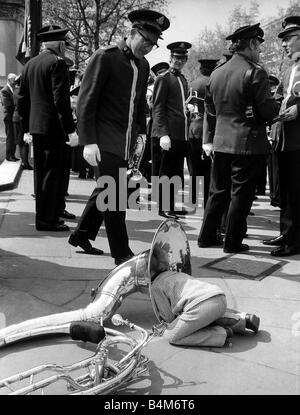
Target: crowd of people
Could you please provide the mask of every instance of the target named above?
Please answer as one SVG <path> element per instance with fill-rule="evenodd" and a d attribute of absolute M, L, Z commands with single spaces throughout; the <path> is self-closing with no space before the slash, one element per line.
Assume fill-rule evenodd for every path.
<path fill-rule="evenodd" d="M 139 135 L 145 145 L 139 167 L 148 180 L 151 195 L 153 177 L 168 178 L 179 177 L 183 188 L 185 158 L 189 169 L 192 201 L 197 206 L 197 180 L 204 176 L 204 216 L 198 239 L 198 247 L 222 246 L 225 253 L 248 252 L 249 246 L 243 243 L 247 230 L 247 219 L 256 194 L 264 194 L 268 165 L 271 205 L 280 207 L 280 235 L 262 243 L 277 246 L 271 253 L 274 257 L 300 254 L 300 179 L 299 102 L 300 15 L 284 18 L 282 31 L 278 35 L 291 64 L 281 81 L 258 63 L 265 35 L 259 23 L 240 27 L 225 39 L 232 43 L 221 58 L 199 57 L 199 77 L 189 84 L 182 72 L 192 45 L 184 40 L 167 45 L 170 55 L 169 62 L 161 62 L 150 68 L 145 56 L 155 48 L 164 31 L 170 27 L 170 20 L 161 13 L 145 9 L 132 11 L 128 16 L 131 26 L 129 34 L 117 45 L 99 49 L 93 54 L 82 76 L 72 69 L 72 61 L 66 57 L 68 30 L 55 25 L 43 27 L 36 35 L 43 45 L 40 54 L 29 60 L 20 76 L 9 74 L 1 93 L 7 139 L 6 160 L 13 162 L 17 160 L 15 152 L 18 143 L 23 169 L 30 169 L 28 143 L 32 142 L 34 166 L 35 224 L 37 231 L 69 231 L 63 220 L 76 217 L 65 210 L 71 166 L 76 163 L 80 178 L 96 177 L 97 183 L 68 242 L 75 247 L 80 246 L 86 254 L 102 255 L 103 251 L 92 246 L 101 226 L 105 226 L 111 254 L 117 266 L 133 257 L 126 225 L 126 209 L 121 202 L 118 190 L 127 185 L 127 166 Z M 178 287 L 172 288 L 160 274 L 155 281 L 155 292 L 159 299 L 163 293 L 174 302 L 176 298 L 165 290 L 175 290 L 180 304 L 187 285 L 199 301 L 189 309 L 182 309 L 169 330 L 170 341 L 179 344 L 223 345 L 233 332 L 225 325 L 205 332 L 199 341 L 199 331 L 222 317 L 227 308 L 224 294 L 218 287 L 196 282 L 192 277 L 178 273 L 171 283 L 178 282 Z M 172 186 L 166 206 L 161 187 L 157 198 L 158 214 L 165 218 L 177 219 L 189 213 L 185 208 L 176 206 L 176 190 Z M 112 177 L 117 189 L 114 209 L 102 209 L 99 197 L 107 192 L 101 177 Z M 258 331 L 259 317 L 249 314 L 236 318 L 236 332 Z M 191 297 L 184 302 L 191 305 Z M 212 315 L 211 306 L 217 311 Z"/>
<path fill-rule="evenodd" d="M 193 205 L 197 206 L 199 176 L 204 178 L 203 198 L 204 216 L 198 239 L 198 247 L 222 246 L 226 254 L 247 251 L 249 246 L 242 243 L 247 231 L 247 217 L 251 213 L 251 205 L 257 194 L 264 194 L 268 169 L 271 205 L 280 207 L 280 236 L 262 243 L 280 246 L 270 253 L 276 256 L 286 256 L 300 253 L 300 222 L 299 213 L 300 191 L 297 187 L 298 180 L 299 146 L 297 138 L 298 118 L 298 64 L 300 48 L 300 17 L 292 16 L 284 19 L 282 32 L 277 35 L 292 64 L 281 80 L 266 71 L 259 63 L 264 34 L 259 24 L 243 26 L 226 38 L 231 44 L 220 59 L 199 56 L 199 76 L 189 84 L 182 73 L 192 46 L 189 42 L 179 41 L 167 45 L 170 55 L 169 62 L 161 62 L 150 68 L 145 56 L 157 46 L 157 41 L 170 24 L 169 19 L 161 13 L 149 10 L 138 10 L 130 13 L 128 17 L 132 25 L 129 35 L 117 45 L 97 50 L 91 58 L 83 75 L 72 69 L 73 62 L 65 56 L 68 45 L 68 30 L 54 25 L 42 28 L 36 35 L 42 43 L 42 52 L 27 63 L 21 75 L 9 74 L 6 85 L 1 91 L 6 137 L 6 159 L 12 162 L 17 161 L 16 148 L 18 144 L 23 169 L 32 169 L 29 159 L 29 142 L 33 144 L 34 162 L 34 192 L 36 203 L 36 230 L 65 231 L 69 229 L 64 220 L 76 217 L 64 209 L 71 168 L 79 172 L 79 178 L 100 178 L 107 175 L 114 179 L 117 187 L 126 185 L 127 176 L 118 174 L 120 170 L 126 171 L 138 135 L 142 137 L 145 144 L 139 166 L 148 183 L 151 197 L 153 178 L 166 179 L 179 178 L 183 190 L 184 182 L 184 163 L 186 159 L 190 177 L 189 188 Z M 101 255 L 103 251 L 92 247 L 90 240 L 95 240 L 100 227 L 104 223 L 112 255 L 117 265 L 132 256 L 126 225 L 126 211 L 117 197 L 115 209 L 100 210 L 97 200 L 106 187 L 97 184 L 69 241 L 71 245 L 80 247 L 88 254 Z M 176 188 L 172 185 L 166 201 L 160 184 L 157 200 L 158 214 L 163 217 L 176 219 L 189 213 L 185 208 L 176 206 Z"/>

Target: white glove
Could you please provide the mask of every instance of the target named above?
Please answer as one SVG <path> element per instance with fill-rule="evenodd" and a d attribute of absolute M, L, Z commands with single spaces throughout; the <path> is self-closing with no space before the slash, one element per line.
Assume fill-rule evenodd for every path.
<path fill-rule="evenodd" d="M 296 119 L 298 115 L 298 112 L 297 105 L 292 105 L 292 106 L 283 111 L 280 115 L 284 117 L 283 120 L 284 121 L 291 121 Z"/>
<path fill-rule="evenodd" d="M 71 134 L 68 134 L 69 140 L 69 141 L 65 143 L 71 147 L 75 147 L 78 146 L 79 141 L 78 136 L 79 135 L 75 132 Z"/>
<path fill-rule="evenodd" d="M 101 161 L 101 157 L 99 148 L 97 144 L 90 144 L 84 146 L 83 155 L 84 159 L 92 166 L 97 166 L 99 161 Z"/>
<path fill-rule="evenodd" d="M 168 135 L 166 136 L 162 136 L 160 139 L 160 146 L 163 150 L 168 151 L 171 147 L 171 140 L 169 136 Z"/>
<path fill-rule="evenodd" d="M 28 144 L 32 143 L 32 135 L 29 133 L 25 133 L 23 138 L 24 142 Z"/>
<path fill-rule="evenodd" d="M 213 144 L 211 143 L 205 143 L 207 144 L 203 144 L 202 147 L 203 150 L 208 157 L 213 153 Z"/>

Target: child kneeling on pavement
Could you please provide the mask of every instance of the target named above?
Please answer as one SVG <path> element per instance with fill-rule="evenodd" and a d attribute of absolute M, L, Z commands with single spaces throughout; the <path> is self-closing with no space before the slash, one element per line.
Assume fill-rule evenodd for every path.
<path fill-rule="evenodd" d="M 153 254 L 151 260 L 151 296 L 157 313 L 164 322 L 167 323 L 164 333 L 164 337 L 167 338 L 170 344 L 184 346 L 193 346 L 222 347 L 229 344 L 234 333 L 245 334 L 250 330 L 256 334 L 258 332 L 260 321 L 259 317 L 254 314 L 236 312 L 232 310 L 227 309 L 227 303 L 225 294 L 218 286 L 205 282 L 198 278 L 193 277 L 183 272 L 163 271 L 163 260 L 158 249 Z"/>

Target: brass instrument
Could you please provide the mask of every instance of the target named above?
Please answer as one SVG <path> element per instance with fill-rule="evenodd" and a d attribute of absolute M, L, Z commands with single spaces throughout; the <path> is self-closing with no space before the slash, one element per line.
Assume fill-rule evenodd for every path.
<path fill-rule="evenodd" d="M 143 176 L 139 170 L 140 164 L 145 150 L 146 144 L 146 136 L 142 135 L 139 135 L 136 140 L 135 146 L 134 147 L 133 152 L 128 161 L 128 168 L 127 173 L 128 179 L 135 181 L 137 181 L 141 180 Z"/>
<path fill-rule="evenodd" d="M 193 106 L 192 110 L 190 111 L 192 119 L 196 119 L 200 118 L 199 105 L 200 101 L 204 101 L 204 99 L 200 97 L 198 97 L 198 92 L 193 90 L 194 89 L 190 88 L 190 92 L 188 97 L 186 101 L 186 105 L 188 105 L 189 104 Z"/>
<path fill-rule="evenodd" d="M 292 88 L 292 93 L 296 98 L 300 97 L 300 81 L 296 81 Z"/>
<path fill-rule="evenodd" d="M 0 394 L 5 388 L 5 392 L 15 395 L 32 393 L 38 391 L 46 392 L 46 388 L 63 379 L 69 387 L 68 394 L 75 395 L 108 394 L 119 388 L 144 373 L 147 368 L 147 360 L 141 353 L 141 349 L 155 336 L 163 334 L 165 323 L 160 317 L 151 296 L 151 275 L 168 269 L 185 272 L 191 274 L 190 251 L 189 244 L 185 233 L 180 223 L 169 219 L 161 223 L 156 232 L 149 250 L 141 253 L 113 269 L 92 293 L 92 302 L 82 309 L 60 313 L 33 319 L 9 326 L 0 331 L 0 349 L 16 342 L 41 336 L 65 334 L 70 336 L 74 340 L 81 340 L 96 344 L 96 352 L 90 357 L 68 366 L 59 366 L 55 364 L 45 364 L 14 375 L 0 381 Z M 153 328 L 150 334 L 144 329 L 118 316 L 113 316 L 125 297 L 135 292 L 139 292 L 149 295 L 154 312 L 159 322 Z M 140 334 L 139 341 L 128 335 L 102 325 L 111 318 L 113 325 L 125 325 Z M 129 352 L 116 363 L 111 357 L 113 347 L 125 345 L 130 348 Z M 51 372 L 50 377 L 35 381 L 35 377 L 47 371 Z M 29 384 L 16 389 L 16 383 L 22 382 L 29 378 Z M 71 376 L 78 371 L 84 371 L 77 377 Z"/>

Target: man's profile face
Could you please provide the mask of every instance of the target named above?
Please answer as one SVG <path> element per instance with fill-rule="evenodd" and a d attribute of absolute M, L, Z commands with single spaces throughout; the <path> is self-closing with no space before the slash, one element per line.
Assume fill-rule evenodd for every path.
<path fill-rule="evenodd" d="M 252 55 L 251 57 L 253 61 L 257 63 L 260 59 L 261 47 L 261 43 L 258 39 L 254 38 L 255 39 L 251 39 L 250 43 L 251 53 L 252 51 Z"/>
<path fill-rule="evenodd" d="M 282 42 L 282 46 L 286 53 L 289 58 L 293 58 L 294 53 L 299 52 L 300 52 L 300 30 L 298 30 L 288 34 L 283 38 Z"/>

